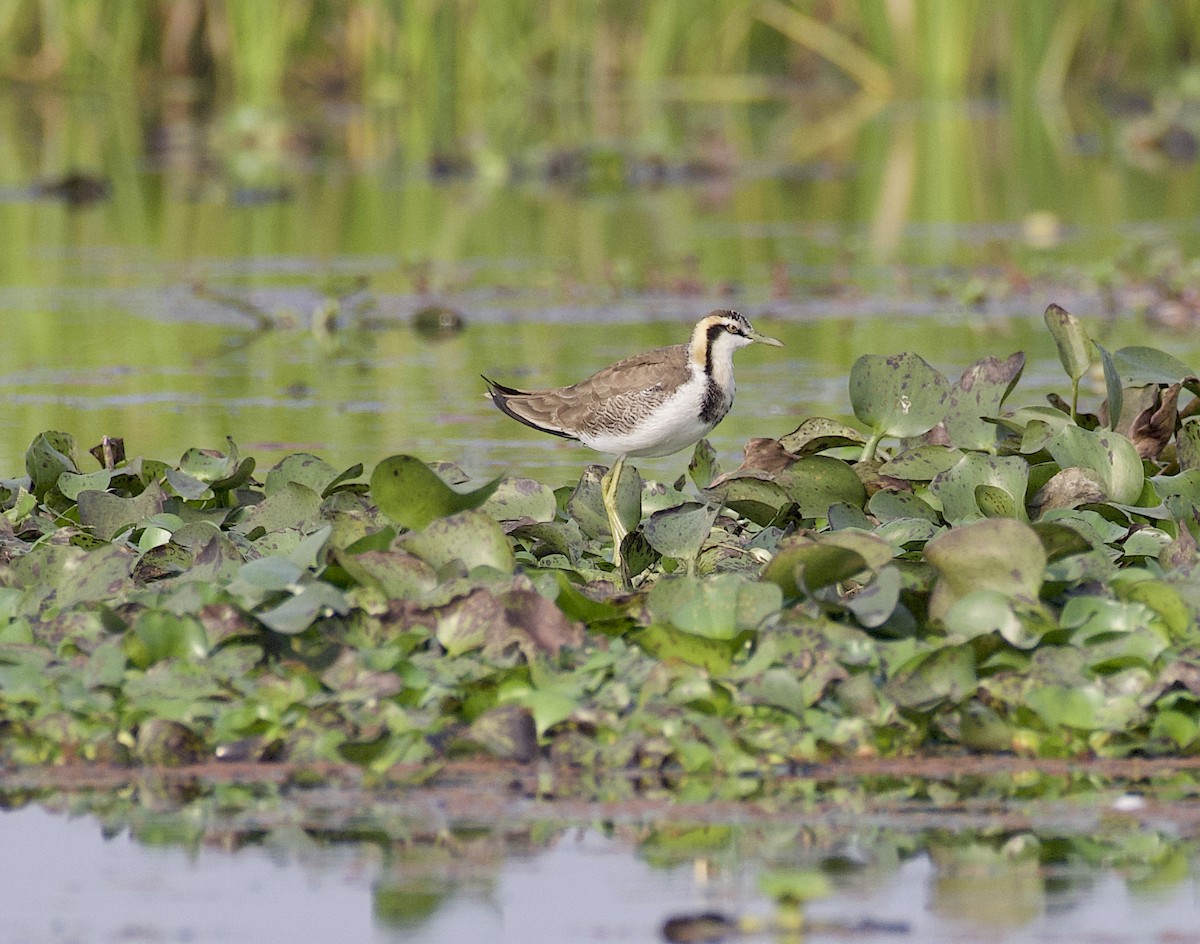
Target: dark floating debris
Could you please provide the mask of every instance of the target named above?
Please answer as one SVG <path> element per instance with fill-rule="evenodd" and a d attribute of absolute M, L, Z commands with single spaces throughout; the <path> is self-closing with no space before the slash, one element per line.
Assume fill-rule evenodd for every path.
<path fill-rule="evenodd" d="M 736 920 L 725 914 L 713 911 L 689 915 L 678 915 L 667 919 L 662 926 L 661 932 L 664 939 L 673 944 L 705 944 L 722 941 L 740 934 L 739 924 Z"/>
<path fill-rule="evenodd" d="M 74 171 L 59 177 L 36 182 L 31 189 L 34 195 L 46 198 L 60 199 L 72 207 L 83 206 L 106 199 L 110 196 L 111 190 L 108 180 L 100 176 L 83 172 Z"/>
<path fill-rule="evenodd" d="M 411 323 L 413 330 L 421 336 L 431 340 L 442 340 L 458 334 L 464 330 L 466 323 L 465 317 L 455 309 L 440 305 L 430 305 L 416 311 L 412 316 Z"/>

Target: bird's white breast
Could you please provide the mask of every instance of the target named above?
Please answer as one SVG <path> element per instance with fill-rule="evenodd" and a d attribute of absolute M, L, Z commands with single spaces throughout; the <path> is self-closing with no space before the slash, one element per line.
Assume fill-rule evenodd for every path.
<path fill-rule="evenodd" d="M 713 423 L 704 421 L 700 416 L 709 382 L 703 371 L 693 366 L 692 376 L 671 396 L 633 428 L 623 431 L 612 430 L 601 433 L 581 435 L 580 440 L 591 448 L 604 453 L 634 457 L 658 457 L 670 455 L 692 446 L 711 431 L 728 411 L 733 399 L 733 382 L 730 374 L 728 387 L 724 392 L 722 408 Z"/>

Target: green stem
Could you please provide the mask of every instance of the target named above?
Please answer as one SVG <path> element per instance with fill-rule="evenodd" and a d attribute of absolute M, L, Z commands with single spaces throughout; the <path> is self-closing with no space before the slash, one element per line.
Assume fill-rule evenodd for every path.
<path fill-rule="evenodd" d="M 884 435 L 883 431 L 874 431 L 864 446 L 861 461 L 870 461 L 875 458 L 876 450 Z"/>

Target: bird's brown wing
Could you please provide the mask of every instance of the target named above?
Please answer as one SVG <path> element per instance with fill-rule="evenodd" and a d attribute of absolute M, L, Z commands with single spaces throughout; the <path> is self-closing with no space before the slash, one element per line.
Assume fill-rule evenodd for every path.
<path fill-rule="evenodd" d="M 544 432 L 576 439 L 580 433 L 623 427 L 642 418 L 665 400 L 690 377 L 688 345 L 676 345 L 643 353 L 608 366 L 585 380 L 571 386 L 534 391 L 520 391 L 488 381 L 492 398 L 504 412 L 523 423 Z"/>

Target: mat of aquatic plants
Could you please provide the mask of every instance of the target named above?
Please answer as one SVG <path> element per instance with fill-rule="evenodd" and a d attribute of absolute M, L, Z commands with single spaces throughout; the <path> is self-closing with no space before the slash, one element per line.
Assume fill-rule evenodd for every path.
<path fill-rule="evenodd" d="M 47 431 L 29 445 L 24 473 L 4 480 L 0 530 L 0 761 L 9 766 L 81 762 L 157 766 L 227 761 L 352 764 L 375 776 L 401 769 L 433 777 L 442 765 L 474 755 L 598 772 L 637 771 L 680 786 L 691 778 L 734 775 L 747 785 L 806 763 L 839 758 L 1003 752 L 1034 757 L 1116 757 L 1192 754 L 1200 747 L 1200 382 L 1193 368 L 1154 348 L 1102 349 L 1071 314 L 1052 304 L 1045 315 L 1066 372 L 1063 397 L 1017 405 L 1022 353 L 985 358 L 948 379 L 915 353 L 863 354 L 848 376 L 855 426 L 814 417 L 780 440 L 751 440 L 742 467 L 723 472 L 703 440 L 678 482 L 643 482 L 628 469 L 617 503 L 631 532 L 623 544 L 624 572 L 615 572 L 599 490 L 604 468 L 588 465 L 576 486 L 553 490 L 519 474 L 470 483 L 455 468 L 404 455 L 344 470 L 302 453 L 262 471 L 231 442 L 220 450 L 192 448 L 176 462 L 126 457 L 118 438 L 86 451 L 67 432 Z M 1103 402 L 1080 403 L 1080 383 L 1091 370 L 1104 383 Z"/>

